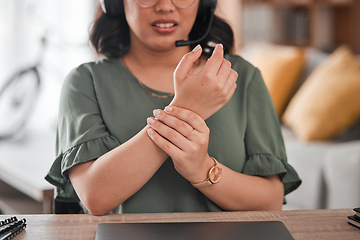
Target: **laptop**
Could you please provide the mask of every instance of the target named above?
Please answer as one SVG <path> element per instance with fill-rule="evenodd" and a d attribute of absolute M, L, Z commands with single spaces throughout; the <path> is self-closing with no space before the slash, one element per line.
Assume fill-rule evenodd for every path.
<path fill-rule="evenodd" d="M 104 223 L 98 225 L 95 240 L 203 240 L 261 240 L 295 240 L 293 238 L 283 223 L 279 221 L 262 221 L 258 222 L 198 222 L 192 223 L 188 222 L 182 223 Z"/>

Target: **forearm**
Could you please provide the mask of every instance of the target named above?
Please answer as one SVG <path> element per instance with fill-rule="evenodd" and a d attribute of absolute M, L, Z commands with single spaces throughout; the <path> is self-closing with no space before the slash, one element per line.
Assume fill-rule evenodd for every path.
<path fill-rule="evenodd" d="M 284 197 L 284 190 L 283 185 L 278 176 L 276 175 L 265 178 L 261 177 L 245 175 L 232 170 L 221 164 L 222 170 L 222 176 L 219 182 L 211 186 L 199 188 L 200 191 L 224 210 L 281 210 Z"/>
<path fill-rule="evenodd" d="M 171 157 L 177 171 L 186 179 L 192 183 L 200 183 L 206 179 L 210 168 L 214 167 L 214 161 L 208 156 L 208 141 L 210 131 L 204 121 L 200 116 L 191 111 L 174 106 L 170 108 L 166 108 L 165 111 L 157 110 L 151 126 L 154 130 L 150 137 L 153 141 Z M 234 171 L 223 165 L 221 181 L 211 186 L 199 188 L 207 197 L 224 209 L 229 210 L 280 210 L 283 202 L 284 194 L 284 187 L 278 176 L 270 176 L 265 178 L 247 175 Z"/>
<path fill-rule="evenodd" d="M 146 133 L 147 126 L 127 142 L 122 144 L 116 148 L 100 157 L 97 160 L 75 166 L 69 172 L 70 179 L 82 203 L 95 215 L 103 215 L 115 208 L 139 190 L 155 173 L 161 166 L 168 157 L 164 152 L 153 143 Z"/>

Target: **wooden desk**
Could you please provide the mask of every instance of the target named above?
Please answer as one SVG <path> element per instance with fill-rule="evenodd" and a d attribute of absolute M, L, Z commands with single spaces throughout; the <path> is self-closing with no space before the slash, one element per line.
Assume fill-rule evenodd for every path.
<path fill-rule="evenodd" d="M 35 135 L 30 135 L 20 140 L 13 139 L 0 142 L 0 180 L 6 183 L 18 191 L 28 196 L 34 200 L 42 204 L 42 213 L 52 213 L 53 197 L 53 186 L 48 183 L 44 178 L 50 167 L 55 157 L 54 149 L 55 137 L 55 133 L 44 133 L 40 132 Z M 6 197 L 0 196 L 0 201 L 5 203 L 3 204 L 11 204 L 11 199 L 5 199 Z"/>
<path fill-rule="evenodd" d="M 349 209 L 343 210 L 323 210 L 291 211 L 265 212 L 231 212 L 209 213 L 178 213 L 156 214 L 130 214 L 110 215 L 98 217 L 90 215 L 19 215 L 18 218 L 26 218 L 28 224 L 26 230 L 18 235 L 15 240 L 50 239 L 54 240 L 61 239 L 70 239 L 74 240 L 79 239 L 83 240 L 90 239 L 94 240 L 98 223 L 120 222 L 121 223 L 180 222 L 223 222 L 246 221 L 282 221 L 296 240 L 337 240 L 341 239 L 352 240 L 360 240 L 360 229 L 353 227 L 347 223 L 347 215 L 353 215 L 353 211 Z M 0 220 L 9 216 L 0 215 Z"/>

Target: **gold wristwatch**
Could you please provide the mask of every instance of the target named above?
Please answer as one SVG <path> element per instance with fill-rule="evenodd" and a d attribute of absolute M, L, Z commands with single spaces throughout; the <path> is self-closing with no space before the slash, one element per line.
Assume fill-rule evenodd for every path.
<path fill-rule="evenodd" d="M 219 182 L 221 178 L 222 169 L 216 159 L 212 157 L 212 158 L 214 161 L 215 165 L 213 167 L 212 166 L 208 172 L 208 176 L 206 180 L 202 182 L 198 183 L 192 183 L 192 184 L 195 188 L 199 188 L 207 186 L 211 186 Z"/>

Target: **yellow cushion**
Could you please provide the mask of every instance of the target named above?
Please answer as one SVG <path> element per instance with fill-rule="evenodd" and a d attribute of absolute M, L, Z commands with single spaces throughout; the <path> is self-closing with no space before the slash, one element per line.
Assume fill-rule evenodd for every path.
<path fill-rule="evenodd" d="M 360 68 L 354 55 L 348 47 L 342 46 L 333 53 L 321 64 L 312 73 L 293 97 L 283 115 L 282 120 L 283 124 L 290 126 L 294 131 L 298 138 L 305 141 L 314 140 L 327 140 L 332 138 L 341 133 L 353 125 L 360 117 Z"/>
<path fill-rule="evenodd" d="M 257 52 L 250 61 L 254 66 L 258 67 L 262 74 L 264 80 L 274 104 L 277 114 L 280 118 L 293 92 L 298 80 L 305 61 L 305 54 L 304 50 L 296 47 L 284 46 L 272 46 L 257 51 Z"/>

